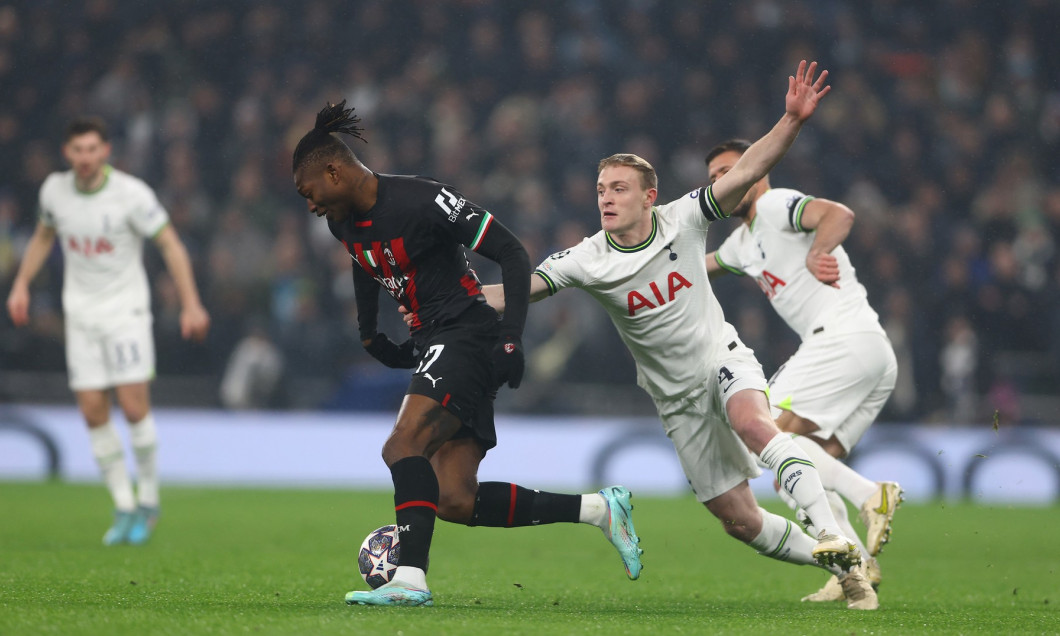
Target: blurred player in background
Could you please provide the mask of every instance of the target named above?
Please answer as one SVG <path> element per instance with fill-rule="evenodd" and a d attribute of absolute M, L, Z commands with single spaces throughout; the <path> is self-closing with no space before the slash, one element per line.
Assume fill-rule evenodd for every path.
<path fill-rule="evenodd" d="M 710 285 L 703 256 L 709 223 L 728 216 L 752 185 L 760 180 L 783 156 L 830 87 L 825 86 L 826 70 L 815 81 L 816 64 L 803 61 L 789 81 L 785 114 L 769 133 L 752 145 L 726 176 L 675 201 L 656 208 L 657 175 L 649 163 L 633 154 L 614 155 L 600 162 L 597 189 L 602 231 L 571 248 L 552 255 L 537 268 L 531 281 L 530 296 L 535 302 L 568 287 L 581 287 L 603 305 L 636 361 L 639 385 L 650 394 L 698 499 L 722 522 L 726 532 L 769 557 L 800 564 L 816 563 L 836 574 L 852 609 L 877 609 L 877 596 L 859 567 L 860 551 L 839 529 L 812 461 L 790 436 L 779 430 L 771 418 L 762 368 L 725 318 Z M 747 481 L 761 472 L 748 449 L 773 471 L 777 479 L 814 521 L 817 542 L 785 519 L 759 508 Z M 503 311 L 504 301 L 494 285 L 485 288 L 490 304 Z"/>
<path fill-rule="evenodd" d="M 844 204 L 811 196 L 792 189 L 771 188 L 768 174 L 752 185 L 731 215 L 744 221 L 706 261 L 711 280 L 726 273 L 753 276 L 778 314 L 803 340 L 798 350 L 770 379 L 768 396 L 779 428 L 799 435 L 794 438 L 816 464 L 834 513 L 847 537 L 858 538 L 848 519 L 845 499 L 857 506 L 866 528 L 866 541 L 858 546 L 869 554 L 865 561 L 868 579 L 876 586 L 881 578 L 875 556 L 889 539 L 892 518 L 902 496 L 897 482 L 871 482 L 834 458 L 844 458 L 874 421 L 896 385 L 897 365 L 895 354 L 841 243 L 847 239 L 855 214 Z M 746 140 L 731 140 L 714 147 L 706 157 L 710 182 L 715 183 L 731 170 L 751 146 Z M 842 588 L 833 576 L 823 589 L 803 600 L 843 600 Z M 796 505 L 783 489 L 777 489 L 789 505 Z"/>
<path fill-rule="evenodd" d="M 144 237 L 150 237 L 158 247 L 181 298 L 181 334 L 187 339 L 203 340 L 209 328 L 209 316 L 202 306 L 187 251 L 151 188 L 139 179 L 108 165 L 111 149 L 105 124 L 96 118 L 81 118 L 68 125 L 62 151 L 72 170 L 49 174 L 40 189 L 40 219 L 12 285 L 6 306 L 16 327 L 29 322 L 30 295 L 29 286 L 50 253 L 58 235 L 64 258 L 63 306 L 69 383 L 88 426 L 91 447 L 115 506 L 115 521 L 102 538 L 105 545 L 142 544 L 148 540 L 160 512 L 156 425 L 151 413 L 149 385 L 156 372 L 149 285 L 142 258 Z M 134 493 L 120 437 L 111 420 L 111 388 L 128 424 L 137 470 L 137 487 Z"/>
<path fill-rule="evenodd" d="M 505 383 L 518 388 L 525 368 L 521 339 L 528 306 L 530 268 L 527 253 L 518 239 L 489 212 L 467 200 L 452 187 L 427 178 L 378 174 L 364 166 L 337 133 L 345 133 L 363 140 L 358 122 L 344 102 L 320 110 L 314 128 L 299 141 L 293 156 L 294 183 L 300 195 L 307 199 L 309 212 L 327 219 L 328 227 L 351 254 L 360 337 L 368 353 L 390 368 L 415 368 L 394 427 L 381 452 L 393 478 L 396 519 L 401 543 L 400 560 L 392 581 L 372 591 L 352 591 L 345 597 L 349 604 L 384 605 L 433 605 L 426 581 L 427 561 L 436 518 L 472 526 L 514 527 L 560 522 L 582 522 L 599 526 L 621 554 L 628 577 L 636 580 L 640 571 L 640 551 L 631 518 L 630 492 L 618 485 L 587 495 L 556 494 L 527 489 L 510 483 L 478 482 L 477 471 L 487 451 L 497 444 L 493 406 L 497 389 Z M 501 294 L 508 309 L 502 320 L 483 298 L 480 282 L 466 259 L 465 246 L 500 264 L 503 283 Z M 411 338 L 398 345 L 377 330 L 380 286 L 408 312 Z"/>

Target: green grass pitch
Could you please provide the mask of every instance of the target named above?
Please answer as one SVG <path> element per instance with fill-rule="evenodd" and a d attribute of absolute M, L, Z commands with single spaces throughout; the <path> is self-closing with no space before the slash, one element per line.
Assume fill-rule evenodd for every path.
<path fill-rule="evenodd" d="M 724 535 L 720 526 L 694 499 L 634 497 L 636 525 L 645 551 L 641 580 L 628 582 L 616 553 L 598 530 L 587 526 L 559 525 L 514 529 L 469 528 L 438 522 L 429 579 L 435 598 L 435 608 L 346 607 L 342 597 L 351 589 L 366 589 L 356 570 L 356 551 L 367 532 L 392 520 L 391 494 L 330 490 L 271 490 L 168 487 L 163 492 L 163 517 L 149 546 L 104 548 L 99 541 L 110 519 L 108 498 L 102 486 L 53 483 L 0 483 L 0 634 L 405 634 L 489 634 L 788 634 L 1059 633 L 1060 624 L 1060 507 L 1032 508 L 942 503 L 903 506 L 896 517 L 894 539 L 880 555 L 884 578 L 879 612 L 853 612 L 840 603 L 810 604 L 798 600 L 824 583 L 824 571 L 771 561 Z"/>

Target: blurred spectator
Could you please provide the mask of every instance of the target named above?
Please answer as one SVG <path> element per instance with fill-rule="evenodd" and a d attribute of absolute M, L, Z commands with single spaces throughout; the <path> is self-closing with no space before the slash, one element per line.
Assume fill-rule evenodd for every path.
<path fill-rule="evenodd" d="M 269 338 L 267 330 L 263 321 L 256 319 L 250 321 L 246 335 L 236 346 L 229 359 L 222 378 L 220 388 L 220 398 L 222 405 L 229 409 L 262 409 L 282 406 L 281 380 L 283 376 L 284 362 L 282 354 Z"/>
<path fill-rule="evenodd" d="M 333 386 L 363 357 L 353 325 L 350 262 L 290 187 L 290 150 L 324 102 L 348 98 L 363 118 L 368 142 L 356 149 L 378 171 L 415 173 L 461 184 L 464 194 L 507 218 L 537 262 L 597 222 L 593 170 L 599 159 L 619 151 L 638 152 L 671 176 L 660 187 L 662 200 L 671 200 L 701 184 L 701 153 L 726 137 L 763 135 L 771 98 L 796 60 L 809 55 L 832 71 L 833 93 L 772 177 L 777 187 L 793 184 L 850 204 L 860 219 L 849 239 L 858 273 L 905 358 L 889 415 L 900 419 L 930 418 L 953 403 L 941 367 L 952 322 L 966 321 L 978 342 L 973 390 L 981 396 L 1003 380 L 1002 398 L 1017 403 L 1028 390 L 1051 393 L 1060 377 L 1060 344 L 1042 345 L 1041 333 L 1056 334 L 1060 231 L 1060 41 L 1054 35 L 1060 14 L 1055 2 L 759 2 L 732 5 L 730 19 L 717 21 L 718 3 L 664 3 L 629 0 L 538 3 L 414 0 L 401 3 L 279 0 L 263 3 L 41 2 L 0 5 L 0 165 L 8 179 L 0 188 L 0 293 L 6 293 L 26 238 L 36 223 L 36 192 L 45 175 L 61 166 L 52 132 L 89 109 L 107 118 L 115 132 L 115 164 L 154 183 L 193 259 L 214 325 L 207 347 L 167 358 L 183 374 L 221 376 L 249 315 L 263 315 L 290 372 L 317 386 Z M 540 382 L 612 382 L 633 387 L 632 368 L 601 312 L 572 305 L 530 330 L 525 344 Z M 0 328 L 0 372 L 63 370 L 57 255 L 37 281 L 35 329 L 16 341 Z M 782 323 L 755 314 L 755 290 L 719 284 L 719 296 L 770 374 L 793 339 Z M 172 303 L 159 258 L 147 262 L 155 287 L 158 349 L 180 350 L 168 316 Z M 516 409 L 553 409 L 549 391 L 522 391 L 535 399 L 516 401 Z M 1014 374 L 1001 374 L 998 361 L 1013 351 L 1022 356 Z M 469 254 L 484 281 L 496 282 L 497 270 Z M 335 60 L 327 43 L 346 46 L 347 58 Z"/>
<path fill-rule="evenodd" d="M 941 352 L 942 386 L 947 398 L 949 421 L 957 423 L 969 423 L 974 421 L 978 406 L 975 379 L 978 356 L 978 342 L 969 322 L 963 316 L 954 316 L 946 325 L 946 342 Z"/>

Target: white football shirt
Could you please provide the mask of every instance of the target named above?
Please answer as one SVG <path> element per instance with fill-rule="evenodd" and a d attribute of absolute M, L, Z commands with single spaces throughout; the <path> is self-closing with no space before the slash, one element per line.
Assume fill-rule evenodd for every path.
<path fill-rule="evenodd" d="M 832 333 L 847 333 L 867 331 L 883 332 L 878 316 L 868 303 L 866 289 L 857 281 L 856 272 L 841 244 L 832 253 L 839 263 L 839 289 L 819 282 L 806 266 L 806 258 L 813 243 L 815 234 L 802 228 L 800 221 L 806 204 L 814 198 L 792 189 L 772 188 L 756 201 L 756 215 L 749 227 L 745 222 L 727 238 L 716 252 L 716 262 L 730 272 L 754 277 L 778 314 L 803 340 L 822 330 Z"/>
<path fill-rule="evenodd" d="M 727 323 L 709 282 L 704 258 L 708 224 L 723 216 L 708 188 L 700 188 L 673 202 L 653 208 L 653 231 L 642 244 L 630 247 L 618 246 L 603 230 L 571 248 L 548 256 L 534 272 L 548 283 L 550 295 L 565 287 L 580 287 L 593 296 L 606 310 L 636 362 L 638 383 L 655 399 L 670 399 L 683 396 L 704 383 L 710 366 L 703 363 L 737 340 L 735 329 Z"/>
<path fill-rule="evenodd" d="M 48 176 L 40 188 L 40 221 L 56 230 L 64 256 L 63 309 L 71 318 L 90 321 L 150 311 L 149 287 L 142 257 L 143 237 L 154 237 L 168 222 L 169 218 L 152 189 L 139 179 L 109 166 L 105 166 L 106 176 L 102 186 L 93 192 L 82 192 L 77 189 L 73 171 L 57 172 Z"/>

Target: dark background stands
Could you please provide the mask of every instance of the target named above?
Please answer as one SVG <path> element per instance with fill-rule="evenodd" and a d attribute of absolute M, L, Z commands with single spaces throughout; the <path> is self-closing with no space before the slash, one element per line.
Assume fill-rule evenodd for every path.
<path fill-rule="evenodd" d="M 1055 421 L 1060 342 L 1060 43 L 1060 4 L 1047 0 L 986 3 L 968 0 L 680 2 L 637 0 L 514 3 L 471 0 L 166 2 L 25 0 L 0 6 L 0 293 L 6 294 L 36 217 L 36 193 L 47 172 L 64 168 L 58 149 L 65 123 L 79 113 L 101 114 L 112 126 L 115 164 L 154 185 L 192 256 L 213 325 L 208 343 L 196 346 L 179 340 L 177 297 L 156 252 L 147 249 L 155 300 L 159 404 L 218 405 L 220 378 L 243 337 L 271 340 L 282 361 L 282 379 L 262 406 L 297 408 L 393 408 L 405 382 L 374 365 L 357 343 L 349 259 L 295 193 L 289 169 L 292 146 L 325 101 L 350 100 L 364 120 L 369 144 L 350 143 L 379 172 L 423 174 L 448 182 L 494 213 L 523 239 L 534 263 L 596 231 L 595 170 L 598 159 L 623 150 L 643 155 L 660 171 L 660 200 L 673 199 L 705 181 L 704 152 L 733 135 L 757 139 L 776 120 L 786 77 L 801 58 L 817 59 L 830 72 L 834 91 L 771 178 L 774 184 L 845 202 L 858 214 L 847 248 L 898 351 L 903 376 L 883 418 L 895 421 L 987 422 L 996 410 L 1009 421 Z M 573 292 L 530 314 L 526 339 L 530 368 L 523 389 L 502 392 L 500 408 L 518 412 L 652 413 L 648 399 L 634 388 L 634 366 L 602 312 Z M 15 331 L 5 313 L 0 322 L 0 401 L 66 401 L 60 304 L 61 258 L 57 250 L 35 283 L 31 327 Z M 722 279 L 716 289 L 728 316 L 771 374 L 798 343 L 748 280 Z M 712 228 L 712 248 L 736 226 L 723 221 Z M 472 257 L 485 281 L 499 280 L 491 264 Z M 395 311 L 384 329 L 397 338 L 404 331 Z"/>

